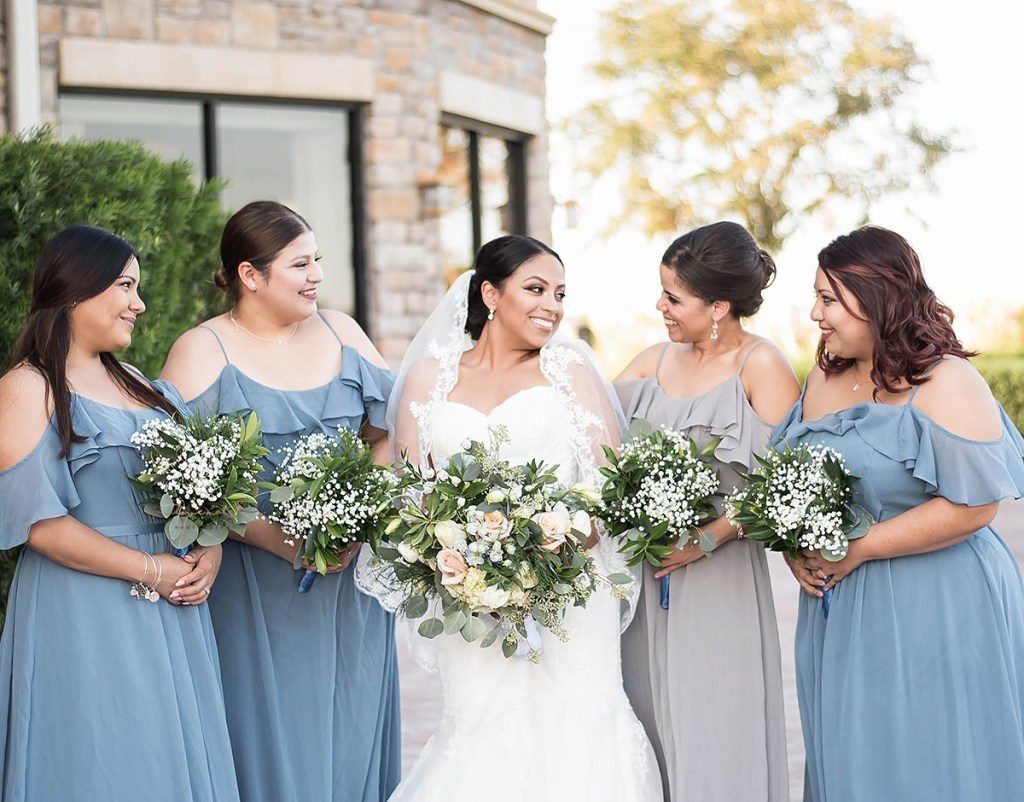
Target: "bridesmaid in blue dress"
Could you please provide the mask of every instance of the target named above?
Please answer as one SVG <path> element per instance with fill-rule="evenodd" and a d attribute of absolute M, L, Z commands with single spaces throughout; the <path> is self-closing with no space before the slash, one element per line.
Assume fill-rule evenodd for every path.
<path fill-rule="evenodd" d="M 148 382 L 112 356 L 130 344 L 136 317 L 146 309 L 139 296 L 140 269 L 134 250 L 123 239 L 98 228 L 75 226 L 56 235 L 42 251 L 35 271 L 31 310 L 13 356 L 13 368 L 0 378 L 0 548 L 25 544 L 10 591 L 0 651 L 0 749 L 4 757 L 1 799 L 22 802 L 143 799 L 166 802 L 229 802 L 238 800 L 212 623 L 205 600 L 220 561 L 221 548 L 201 549 L 184 560 L 170 554 L 162 522 L 143 513 L 128 476 L 141 471 L 141 460 L 129 439 L 145 420 L 176 413 L 185 404 L 169 385 Z M 156 604 L 130 596 L 133 581 L 158 591 Z"/>
<path fill-rule="evenodd" d="M 394 620 L 373 599 L 357 591 L 348 563 L 317 579 L 308 593 L 297 592 L 302 572 L 292 568 L 298 544 L 289 546 L 281 529 L 262 518 L 248 526 L 244 540 L 228 540 L 218 586 L 210 601 L 224 680 L 228 720 L 242 801 L 383 802 L 400 780 L 400 728 Z M 233 304 L 230 311 L 185 333 L 173 347 L 163 373 L 197 409 L 227 412 L 252 409 L 260 417 L 269 454 L 263 478 L 270 479 L 286 448 L 300 436 L 318 430 L 332 435 L 340 427 L 361 429 L 383 462 L 387 458 L 383 416 L 393 377 L 364 333 L 349 316 L 316 307 L 322 277 L 313 230 L 298 214 L 274 201 L 248 204 L 229 220 L 221 241 L 222 270 L 217 279 Z"/>
<path fill-rule="evenodd" d="M 902 237 L 884 229 L 868 226 L 835 240 L 820 253 L 812 315 L 822 331 L 817 360 L 802 396 L 775 435 L 791 444 L 821 444 L 841 451 L 851 472 L 861 477 L 855 498 L 878 521 L 840 563 L 828 564 L 815 552 L 790 563 L 803 588 L 796 639 L 798 692 L 807 758 L 804 799 L 808 802 L 873 802 L 877 800 L 927 800 L 933 802 L 1021 799 L 1024 780 L 1024 585 L 1011 552 L 990 525 L 1001 500 L 1024 494 L 1024 441 L 993 397 L 952 330 L 952 315 L 925 283 L 917 255 Z M 824 617 L 820 596 L 824 587 L 834 587 L 829 618 Z"/>

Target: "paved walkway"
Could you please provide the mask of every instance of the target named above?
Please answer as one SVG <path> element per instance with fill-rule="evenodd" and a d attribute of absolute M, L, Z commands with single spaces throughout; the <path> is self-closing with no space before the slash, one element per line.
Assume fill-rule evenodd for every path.
<path fill-rule="evenodd" d="M 796 696 L 793 644 L 797 613 L 797 595 L 794 580 L 779 555 L 770 555 L 770 564 L 782 645 L 792 800 L 800 800 L 802 792 L 803 764 L 803 747 Z M 440 719 L 440 692 L 436 676 L 424 671 L 410 661 L 407 651 L 403 645 L 400 649 L 402 659 L 401 669 L 403 717 L 403 760 L 406 771 L 412 766 L 421 748 Z M 1024 568 L 1024 500 L 1018 502 L 1004 503 L 994 525 L 1014 551 L 1019 564 Z"/>

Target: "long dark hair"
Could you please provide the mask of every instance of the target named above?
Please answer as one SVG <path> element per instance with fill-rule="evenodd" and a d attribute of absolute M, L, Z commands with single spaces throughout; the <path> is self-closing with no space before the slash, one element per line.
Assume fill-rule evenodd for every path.
<path fill-rule="evenodd" d="M 70 312 L 72 307 L 105 291 L 121 276 L 127 262 L 133 257 L 138 258 L 135 249 L 124 239 L 101 228 L 75 224 L 62 230 L 48 241 L 37 259 L 33 281 L 31 305 L 25 324 L 12 352 L 11 365 L 27 364 L 44 376 L 47 386 L 47 404 L 52 401 L 62 448 L 62 457 L 67 457 L 72 442 L 82 442 L 84 438 L 74 432 L 72 424 L 72 400 L 67 378 L 67 360 L 72 340 Z M 113 381 L 127 396 L 141 404 L 177 415 L 177 410 L 161 393 L 127 369 L 110 353 L 100 353 L 100 360 Z"/>
<path fill-rule="evenodd" d="M 953 331 L 953 310 L 940 302 L 925 280 L 918 256 L 907 240 L 897 233 L 878 226 L 866 226 L 835 239 L 818 254 L 818 263 L 837 298 L 846 310 L 869 325 L 874 347 L 871 380 L 877 387 L 896 394 L 902 381 L 917 386 L 927 381 L 924 371 L 939 358 L 948 355 L 966 358 L 976 356 L 977 352 L 966 350 Z M 817 365 L 828 375 L 838 374 L 852 366 L 855 361 L 830 354 L 821 340 L 816 353 Z M 863 318 L 852 309 L 840 289 L 839 283 L 856 299 L 864 313 Z"/>
<path fill-rule="evenodd" d="M 238 268 L 243 262 L 249 262 L 261 274 L 267 270 L 280 251 L 299 236 L 312 230 L 307 221 L 295 211 L 276 201 L 262 200 L 248 203 L 236 212 L 228 221 L 222 234 L 220 245 L 221 265 L 215 277 L 215 282 L 228 296 L 233 303 L 237 302 L 240 294 Z"/>
<path fill-rule="evenodd" d="M 749 317 L 756 313 L 762 304 L 762 292 L 773 280 L 777 270 L 774 261 L 765 249 L 759 248 L 750 233 L 740 225 L 732 222 L 722 221 L 698 228 L 676 239 L 665 252 L 661 262 L 673 270 L 679 280 L 694 294 L 708 304 L 718 301 L 728 301 L 731 306 L 731 314 L 738 318 Z"/>
<path fill-rule="evenodd" d="M 523 235 L 506 235 L 490 241 L 482 246 L 476 256 L 474 263 L 475 272 L 468 289 L 468 312 L 465 330 L 473 340 L 479 340 L 488 317 L 488 309 L 483 300 L 481 291 L 482 283 L 486 281 L 499 288 L 526 262 L 535 257 L 544 254 L 552 255 L 562 265 L 562 260 L 554 250 L 539 240 Z"/>

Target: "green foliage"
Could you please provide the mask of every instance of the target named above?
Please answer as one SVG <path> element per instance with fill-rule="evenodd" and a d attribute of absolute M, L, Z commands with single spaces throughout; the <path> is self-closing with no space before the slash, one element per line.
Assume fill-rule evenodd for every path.
<path fill-rule="evenodd" d="M 218 262 L 217 245 L 226 217 L 218 199 L 219 183 L 195 184 L 188 161 L 165 162 L 138 144 L 123 142 L 58 142 L 47 127 L 23 136 L 0 136 L 0 296 L 5 306 L 0 321 L 0 371 L 6 368 L 7 358 L 28 313 L 34 263 L 45 242 L 62 228 L 79 222 L 99 226 L 125 237 L 139 252 L 142 272 L 141 290 L 150 310 L 139 319 L 131 347 L 121 356 L 150 375 L 157 373 L 172 342 L 180 333 L 219 310 L 220 298 L 211 280 Z M 0 552 L 0 623 L 5 613 L 7 593 L 19 551 Z"/>
<path fill-rule="evenodd" d="M 7 306 L 0 322 L 0 354 L 5 360 L 27 315 L 34 263 L 45 242 L 62 228 L 77 223 L 96 225 L 123 236 L 138 250 L 142 272 L 141 292 L 149 307 L 134 333 L 132 346 L 122 356 L 150 376 L 159 371 L 170 344 L 180 333 L 219 310 L 220 297 L 211 280 L 218 263 L 217 247 L 226 216 L 218 199 L 219 183 L 194 184 L 191 165 L 184 160 L 167 163 L 134 142 L 58 142 L 45 127 L 26 136 L 6 135 L 0 139 L 0 296 Z"/>
<path fill-rule="evenodd" d="M 909 188 L 922 179 L 927 186 L 934 167 L 953 149 L 948 135 L 930 133 L 915 122 L 905 94 L 923 79 L 926 65 L 911 43 L 888 19 L 867 17 L 843 0 L 622 0 L 602 15 L 600 59 L 592 70 L 605 85 L 601 96 L 586 106 L 568 125 L 574 140 L 584 148 L 583 170 L 594 176 L 621 175 L 622 214 L 613 226 L 637 220 L 649 235 L 680 231 L 723 216 L 742 220 L 757 240 L 768 249 L 778 249 L 801 221 L 833 199 L 852 199 L 866 211 L 879 196 Z"/>

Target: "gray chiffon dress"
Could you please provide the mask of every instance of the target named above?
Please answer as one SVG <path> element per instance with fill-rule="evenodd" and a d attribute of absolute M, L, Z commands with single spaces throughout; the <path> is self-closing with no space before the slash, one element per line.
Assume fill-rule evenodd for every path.
<path fill-rule="evenodd" d="M 656 750 L 666 799 L 675 802 L 787 802 L 789 793 L 779 635 L 765 551 L 755 542 L 739 539 L 724 544 L 711 554 L 670 574 L 670 609 L 662 609 L 654 567 L 644 564 L 644 583 L 635 618 L 622 637 L 623 681 L 628 695 Z M 749 402 L 739 373 L 759 341 L 743 355 L 737 374 L 702 394 L 690 397 L 667 396 L 656 375 L 616 385 L 628 420 L 643 418 L 655 426 L 666 425 L 685 434 L 701 447 L 718 436 L 722 438 L 713 460 L 721 476 L 720 491 L 726 494 L 739 484 L 739 475 L 755 465 L 754 455 L 763 450 L 774 427 L 757 416 Z M 659 356 L 658 369 L 669 346 Z M 722 500 L 715 504 L 721 514 Z"/>

